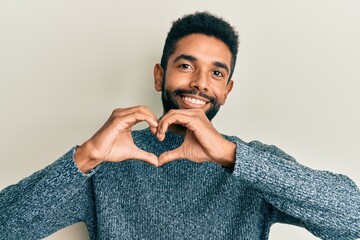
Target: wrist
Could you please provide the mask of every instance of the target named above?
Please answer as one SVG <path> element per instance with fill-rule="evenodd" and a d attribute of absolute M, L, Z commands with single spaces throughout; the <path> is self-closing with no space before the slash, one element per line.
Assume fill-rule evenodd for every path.
<path fill-rule="evenodd" d="M 226 140 L 226 144 L 224 146 L 224 153 L 222 156 L 217 162 L 223 166 L 227 168 L 232 169 L 234 168 L 235 162 L 236 156 L 235 158 L 236 152 L 236 144 L 230 141 Z"/>
<path fill-rule="evenodd" d="M 80 171 L 81 171 L 84 173 L 88 173 L 102 162 L 98 160 L 93 157 L 92 156 L 90 148 L 88 143 L 86 142 L 76 148 L 75 152 L 74 157 L 75 162 Z"/>

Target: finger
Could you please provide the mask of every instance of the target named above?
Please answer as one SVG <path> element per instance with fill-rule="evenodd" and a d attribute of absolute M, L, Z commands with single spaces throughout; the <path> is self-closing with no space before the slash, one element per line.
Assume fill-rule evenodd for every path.
<path fill-rule="evenodd" d="M 155 128 L 156 130 L 158 126 L 158 124 L 157 120 L 147 114 L 145 114 L 141 112 L 134 112 L 126 115 L 121 116 L 116 118 L 112 120 L 112 123 L 119 132 L 121 132 L 126 129 L 128 129 L 140 122 L 146 121 L 153 132 Z"/>
<path fill-rule="evenodd" d="M 158 166 L 158 157 L 152 153 L 147 152 L 141 149 L 137 148 L 136 152 L 133 158 L 133 159 L 142 160 L 151 164 L 155 166 Z"/>
<path fill-rule="evenodd" d="M 176 116 L 180 117 L 178 116 L 182 113 L 178 111 L 180 110 L 171 110 L 161 118 L 159 122 L 158 128 L 158 132 L 157 132 L 159 137 L 162 136 L 164 136 L 168 128 L 171 124 L 176 123 Z"/>
<path fill-rule="evenodd" d="M 122 133 L 126 132 L 126 131 L 130 132 L 131 128 L 137 123 L 144 121 L 148 122 L 149 126 L 154 129 L 155 127 L 156 129 L 158 125 L 159 124 L 148 116 L 140 113 L 134 113 L 120 117 L 118 117 L 111 119 L 102 126 L 95 134 L 92 138 L 93 139 L 103 139 L 101 140 L 107 139 L 111 141 L 113 141 Z"/>
<path fill-rule="evenodd" d="M 196 121 L 197 116 L 193 116 L 191 113 L 187 113 L 187 110 L 171 110 L 165 115 L 163 117 L 159 122 L 158 130 L 157 132 L 157 136 L 160 141 L 164 140 L 165 136 L 165 134 L 171 124 L 176 124 L 181 125 L 187 128 L 192 121 Z"/>
<path fill-rule="evenodd" d="M 122 109 L 120 108 L 114 110 L 110 118 L 111 119 L 122 119 L 126 117 L 127 118 L 133 116 L 135 117 L 134 121 L 129 121 L 132 125 L 142 121 L 147 121 L 150 127 L 156 128 L 158 125 L 158 119 L 156 116 L 148 107 L 144 106 L 138 106 L 134 107 Z"/>
<path fill-rule="evenodd" d="M 181 154 L 181 152 L 179 148 L 178 148 L 171 151 L 165 152 L 159 156 L 158 163 L 159 166 L 161 166 L 167 163 L 175 160 L 184 158 Z"/>
<path fill-rule="evenodd" d="M 113 111 L 112 115 L 117 116 L 127 115 L 131 113 L 138 112 L 148 113 L 151 116 L 156 119 L 158 118 L 156 116 L 148 107 L 144 106 L 133 106 L 135 107 L 123 108 L 118 108 Z"/>
<path fill-rule="evenodd" d="M 157 127 L 149 127 L 149 128 L 154 135 L 156 135 L 157 131 Z"/>

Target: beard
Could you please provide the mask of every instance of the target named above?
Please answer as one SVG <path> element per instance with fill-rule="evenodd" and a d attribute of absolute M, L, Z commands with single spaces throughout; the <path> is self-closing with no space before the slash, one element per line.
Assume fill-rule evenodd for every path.
<path fill-rule="evenodd" d="M 172 109 L 180 109 L 179 105 L 176 99 L 176 97 L 180 97 L 184 94 L 197 95 L 202 97 L 208 99 L 211 104 L 211 107 L 205 113 L 208 119 L 211 121 L 215 116 L 219 110 L 221 105 L 217 100 L 216 98 L 208 96 L 206 94 L 195 89 L 191 90 L 179 89 L 174 90 L 176 91 L 171 91 L 164 88 L 164 86 L 163 85 L 162 92 L 162 98 L 163 108 L 165 112 L 166 113 L 170 111 Z"/>

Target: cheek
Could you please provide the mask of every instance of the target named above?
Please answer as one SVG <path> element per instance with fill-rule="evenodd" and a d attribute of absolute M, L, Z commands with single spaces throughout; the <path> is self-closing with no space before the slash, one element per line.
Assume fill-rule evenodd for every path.
<path fill-rule="evenodd" d="M 163 86 L 167 89 L 172 89 L 172 90 L 180 88 L 185 88 L 183 87 L 187 86 L 188 81 L 184 78 L 184 76 L 173 74 L 167 74 L 166 77 L 165 82 L 165 86 Z"/>
<path fill-rule="evenodd" d="M 225 102 L 227 96 L 227 92 L 226 88 L 223 87 L 222 89 L 215 92 L 214 91 L 215 97 L 216 97 L 219 104 L 223 105 Z"/>

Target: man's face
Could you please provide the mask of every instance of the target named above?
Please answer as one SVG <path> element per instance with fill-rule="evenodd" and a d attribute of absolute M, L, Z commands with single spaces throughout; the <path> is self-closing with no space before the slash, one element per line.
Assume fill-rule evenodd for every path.
<path fill-rule="evenodd" d="M 179 40 L 177 43 L 175 52 L 169 57 L 165 75 L 159 63 L 155 66 L 154 73 L 156 90 L 162 92 L 162 100 L 165 114 L 171 109 L 184 109 L 199 108 L 203 109 L 210 121 L 214 117 L 220 108 L 225 102 L 227 95 L 231 91 L 233 84 L 232 80 L 228 81 L 231 63 L 231 53 L 226 44 L 216 38 L 207 36 L 203 34 L 191 34 Z"/>

